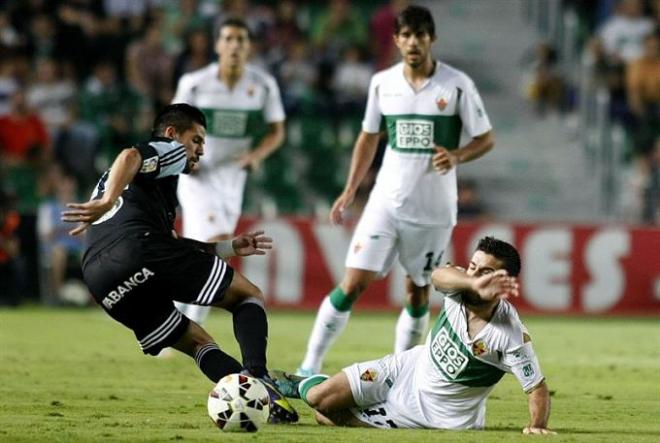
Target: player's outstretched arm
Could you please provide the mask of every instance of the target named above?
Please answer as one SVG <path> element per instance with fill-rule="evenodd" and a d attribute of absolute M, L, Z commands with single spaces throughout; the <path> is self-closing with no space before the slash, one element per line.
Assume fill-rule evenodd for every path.
<path fill-rule="evenodd" d="M 469 291 L 479 296 L 482 300 L 487 301 L 493 300 L 496 298 L 507 298 L 510 296 L 519 296 L 517 279 L 513 277 L 509 277 L 505 270 L 500 270 L 480 276 L 471 276 L 459 268 L 450 266 L 435 269 L 432 274 L 432 281 L 435 288 L 443 292 L 447 293 Z"/>
<path fill-rule="evenodd" d="M 136 148 L 129 148 L 123 150 L 117 157 L 113 163 L 107 180 L 105 184 L 105 192 L 101 198 L 89 201 L 85 203 L 68 203 L 67 206 L 70 210 L 62 212 L 62 220 L 67 222 L 80 224 L 69 232 L 70 235 L 77 235 L 83 232 L 95 221 L 105 214 L 115 203 L 127 185 L 131 183 L 141 166 L 142 162 L 142 156 Z"/>
<path fill-rule="evenodd" d="M 174 230 L 172 233 L 175 238 L 191 245 L 201 250 L 211 254 L 215 254 L 224 259 L 235 256 L 265 255 L 267 250 L 272 249 L 272 238 L 265 236 L 263 230 L 239 234 L 234 238 L 213 243 L 209 243 L 178 236 Z"/>
<path fill-rule="evenodd" d="M 557 433 L 547 429 L 550 412 L 550 406 L 551 404 L 549 391 L 545 382 L 543 381 L 528 393 L 528 404 L 530 416 L 530 424 L 523 429 L 523 434 L 530 435 L 554 435 Z"/>

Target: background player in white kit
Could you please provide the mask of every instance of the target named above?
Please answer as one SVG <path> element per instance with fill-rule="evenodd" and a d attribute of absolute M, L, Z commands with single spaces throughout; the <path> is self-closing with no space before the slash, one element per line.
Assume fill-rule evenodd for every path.
<path fill-rule="evenodd" d="M 182 102 L 196 106 L 204 112 L 208 123 L 206 143 L 206 154 L 200 163 L 198 173 L 180 178 L 178 193 L 183 215 L 183 235 L 188 238 L 208 242 L 221 241 L 232 237 L 240 215 L 247 173 L 258 168 L 261 161 L 282 145 L 285 137 L 285 116 L 278 87 L 274 78 L 262 70 L 247 63 L 250 50 L 249 30 L 245 22 L 236 18 L 228 18 L 220 25 L 216 45 L 219 61 L 181 77 L 173 102 Z M 201 324 L 207 316 L 209 308 L 204 306 L 177 304 L 180 310 L 189 318 Z M 265 135 L 257 141 L 256 136 L 260 126 L 265 122 L 267 127 Z"/>
<path fill-rule="evenodd" d="M 468 75 L 432 58 L 431 47 L 435 39 L 435 25 L 429 10 L 418 6 L 408 6 L 396 18 L 394 40 L 402 55 L 404 61 L 372 77 L 362 130 L 355 144 L 349 176 L 344 190 L 334 203 L 330 216 L 333 223 L 340 223 L 343 211 L 353 202 L 356 190 L 371 165 L 376 151 L 382 122 L 388 131 L 389 142 L 374 188 L 352 239 L 346 259 L 346 272 L 342 281 L 322 302 L 308 344 L 306 355 L 297 373 L 301 375 L 309 375 L 320 371 L 326 352 L 347 323 L 352 305 L 372 281 L 387 274 L 397 256 L 406 272 L 406 304 L 399 317 L 396 328 L 395 351 L 403 351 L 417 344 L 425 332 L 429 322 L 428 303 L 431 270 L 441 259 L 456 221 L 457 203 L 456 165 L 479 158 L 494 145 L 490 123 L 477 90 Z M 462 128 L 472 139 L 459 148 Z"/>
<path fill-rule="evenodd" d="M 282 387 L 284 395 L 294 395 L 296 388 L 301 398 L 317 410 L 317 422 L 324 424 L 394 428 L 484 429 L 487 396 L 505 373 L 513 373 L 528 396 L 530 422 L 522 431 L 528 434 L 554 434 L 547 428 L 550 410 L 550 396 L 529 336 L 514 307 L 505 298 L 518 295 L 517 275 L 520 269 L 520 258 L 515 248 L 507 243 L 487 236 L 480 241 L 467 270 L 451 266 L 435 269 L 432 278 L 434 286 L 446 294 L 443 311 L 423 344 L 401 353 L 389 355 L 381 359 L 352 365 L 332 377 L 317 375 L 301 380 L 283 374 L 275 375 L 278 386 Z"/>

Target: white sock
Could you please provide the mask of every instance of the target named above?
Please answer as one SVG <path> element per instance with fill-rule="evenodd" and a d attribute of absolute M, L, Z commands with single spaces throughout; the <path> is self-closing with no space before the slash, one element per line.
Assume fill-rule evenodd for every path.
<path fill-rule="evenodd" d="M 187 317 L 191 320 L 200 325 L 205 321 L 211 308 L 210 306 L 203 306 L 178 302 L 175 302 L 176 307 Z"/>
<path fill-rule="evenodd" d="M 310 370 L 314 373 L 320 372 L 325 355 L 338 336 L 343 332 L 350 316 L 350 310 L 343 312 L 336 309 L 332 304 L 329 297 L 326 295 L 319 309 L 308 343 L 306 355 L 301 365 L 301 369 Z"/>
<path fill-rule="evenodd" d="M 428 327 L 430 319 L 430 314 L 428 311 L 420 317 L 412 317 L 405 307 L 402 310 L 397 322 L 395 332 L 395 345 L 394 349 L 395 353 L 399 353 L 411 348 L 420 343 Z"/>

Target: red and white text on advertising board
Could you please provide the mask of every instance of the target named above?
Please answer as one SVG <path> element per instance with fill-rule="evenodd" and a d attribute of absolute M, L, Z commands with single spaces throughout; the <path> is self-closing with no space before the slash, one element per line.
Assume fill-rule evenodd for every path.
<path fill-rule="evenodd" d="M 547 313 L 618 314 L 660 314 L 660 229 L 597 225 L 499 224 L 461 224 L 454 229 L 451 244 L 441 261 L 466 266 L 480 238 L 489 235 L 511 242 L 520 251 L 523 267 L 520 277 L 521 297 L 511 301 L 522 311 Z M 344 262 L 352 230 L 305 218 L 290 217 L 270 220 L 242 219 L 237 232 L 263 228 L 274 240 L 274 250 L 265 257 L 252 257 L 232 263 L 263 290 L 270 306 L 317 308 L 322 299 L 343 278 Z M 374 283 L 359 301 L 358 308 L 385 309 L 399 307 L 403 298 L 404 272 L 397 263 L 387 277 Z M 437 306 L 442 298 L 440 293 L 433 291 L 431 304 Z"/>

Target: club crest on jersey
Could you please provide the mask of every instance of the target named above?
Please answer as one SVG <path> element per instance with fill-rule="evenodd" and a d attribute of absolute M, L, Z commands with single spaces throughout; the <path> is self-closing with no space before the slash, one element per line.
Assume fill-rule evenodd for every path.
<path fill-rule="evenodd" d="M 435 102 L 439 110 L 442 111 L 445 109 L 448 103 L 444 98 L 441 98 Z"/>
<path fill-rule="evenodd" d="M 478 340 L 472 344 L 472 351 L 475 356 L 478 356 L 483 354 L 487 352 L 487 348 L 483 340 Z"/>
<path fill-rule="evenodd" d="M 371 368 L 370 368 L 366 370 L 359 376 L 362 381 L 371 382 L 376 381 L 377 377 L 378 377 L 378 373 L 375 369 Z"/>

